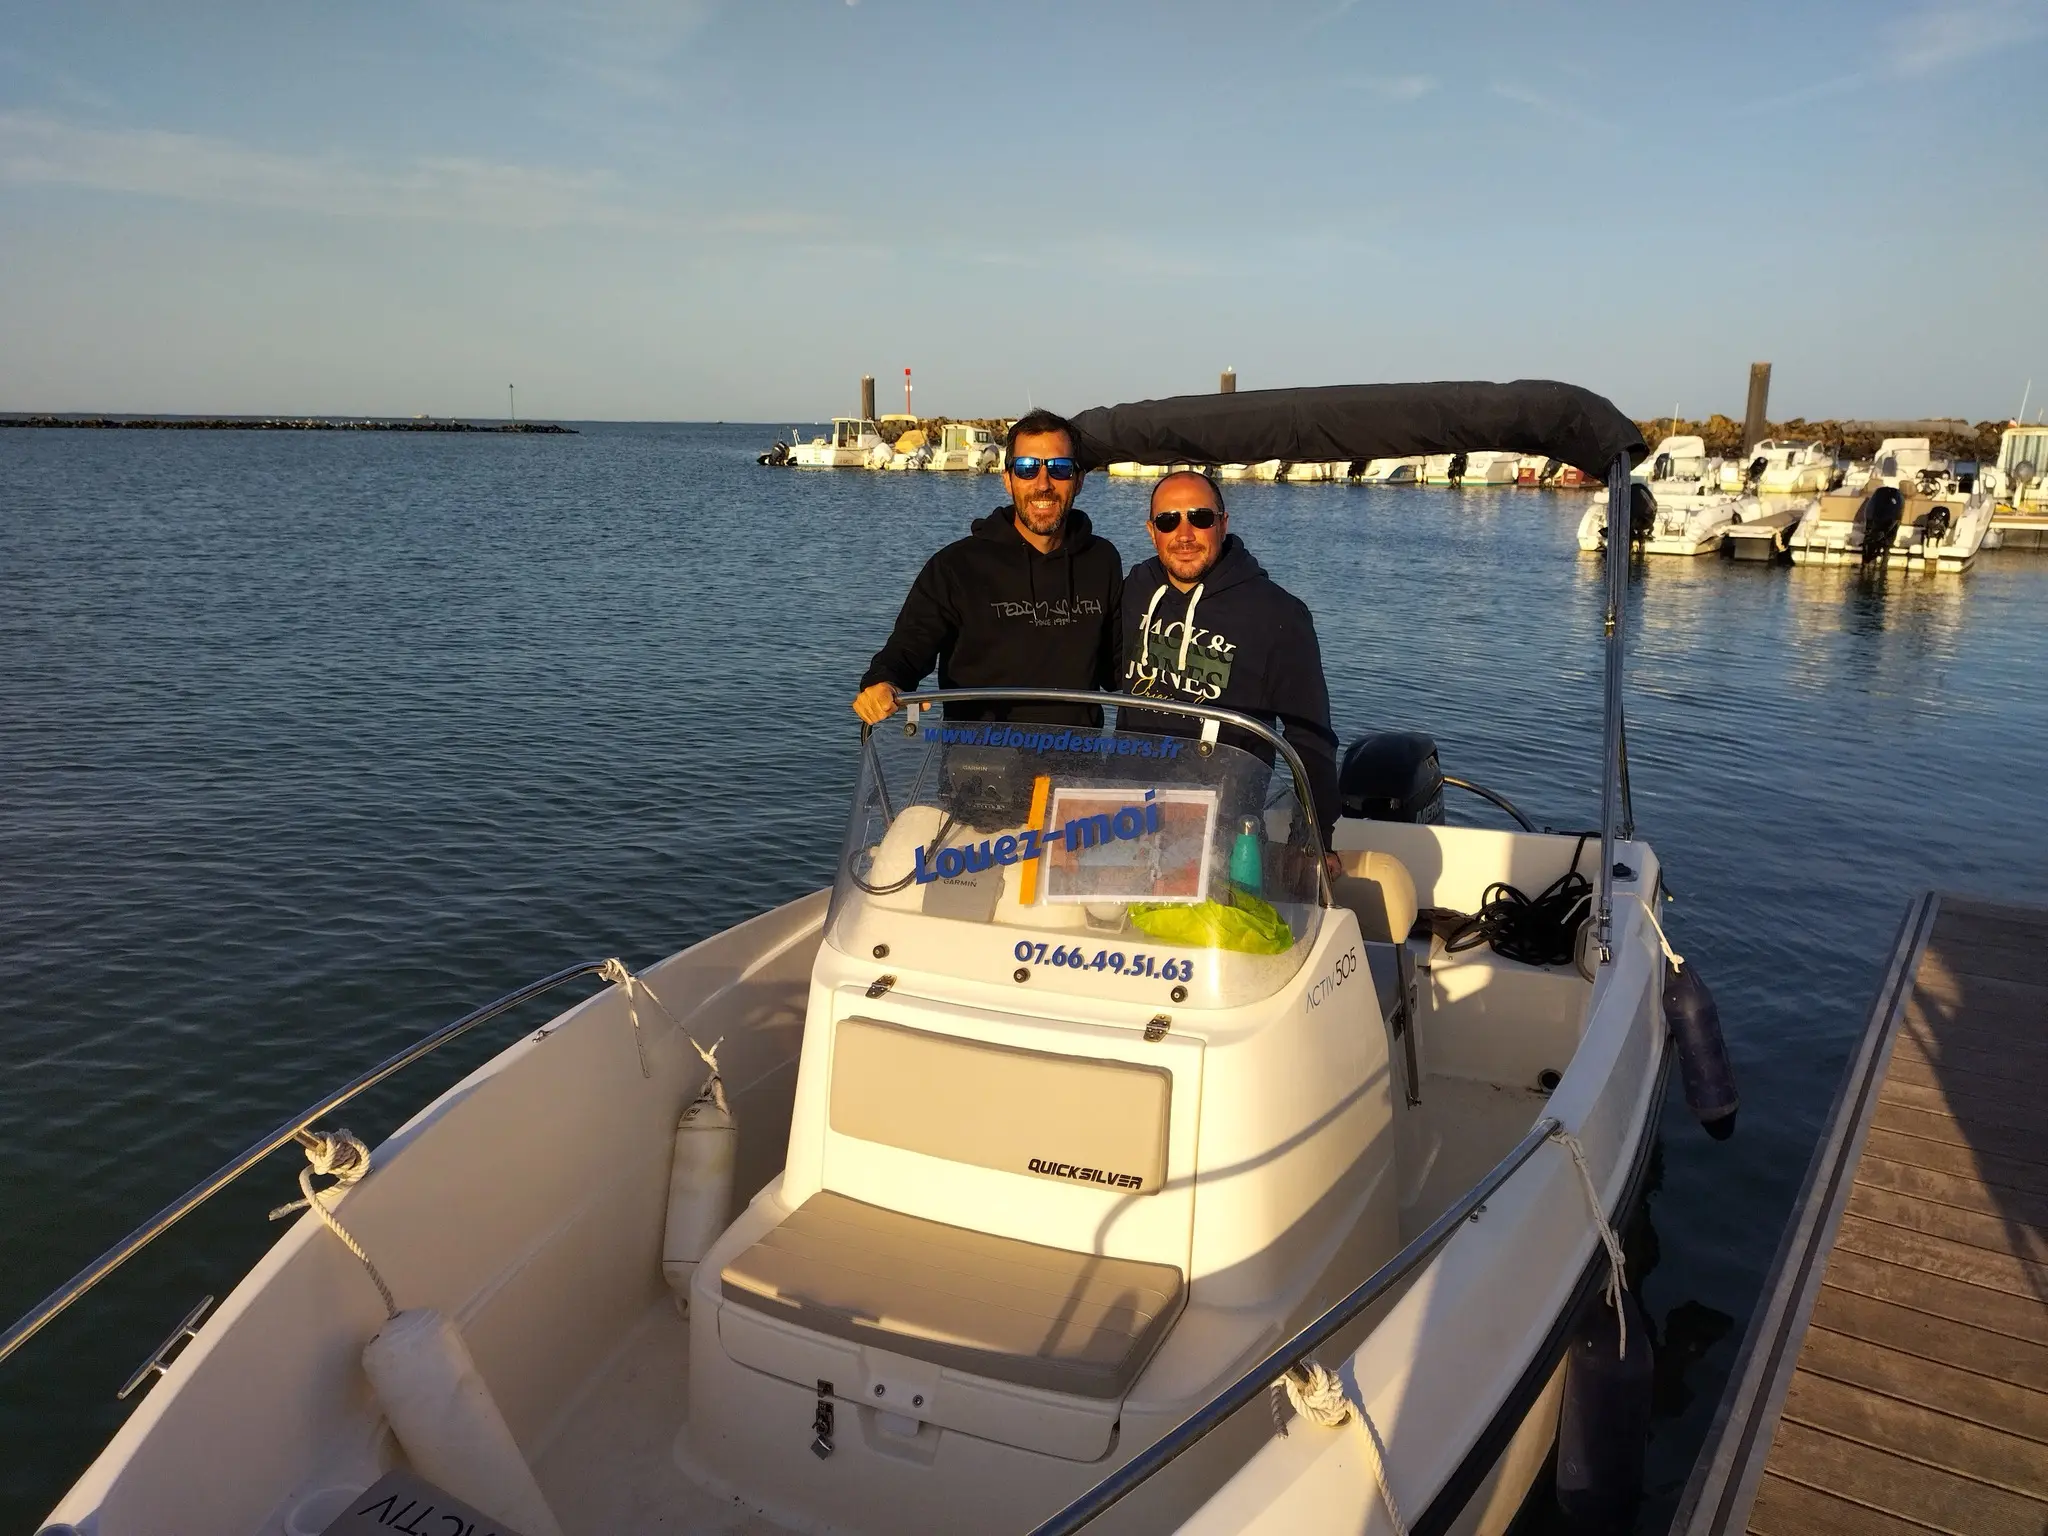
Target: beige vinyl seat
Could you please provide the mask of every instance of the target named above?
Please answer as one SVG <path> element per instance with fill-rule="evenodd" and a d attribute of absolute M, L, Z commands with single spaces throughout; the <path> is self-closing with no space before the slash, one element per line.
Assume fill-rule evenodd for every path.
<path fill-rule="evenodd" d="M 1339 853 L 1343 873 L 1333 884 L 1334 903 L 1352 910 L 1358 918 L 1362 938 L 1369 943 L 1401 943 L 1408 939 L 1418 916 L 1418 901 L 1414 879 L 1405 865 L 1396 856 L 1376 850 L 1357 850 Z"/>
<path fill-rule="evenodd" d="M 724 1268 L 720 1277 L 724 1299 L 813 1332 L 882 1349 L 982 1378 L 1094 1399 L 1122 1399 L 1170 1328 L 1185 1300 L 1184 1278 L 1173 1266 L 1073 1252 L 942 1224 L 821 1190 Z"/>

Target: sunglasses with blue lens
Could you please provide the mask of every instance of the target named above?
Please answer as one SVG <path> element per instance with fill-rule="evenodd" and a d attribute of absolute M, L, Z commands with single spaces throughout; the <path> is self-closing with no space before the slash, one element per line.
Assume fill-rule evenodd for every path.
<path fill-rule="evenodd" d="M 1008 461 L 1008 473 L 1019 479 L 1030 481 L 1037 479 L 1042 467 L 1053 481 L 1065 482 L 1075 479 L 1080 472 L 1078 461 L 1071 457 L 1040 458 L 1020 455 Z"/>

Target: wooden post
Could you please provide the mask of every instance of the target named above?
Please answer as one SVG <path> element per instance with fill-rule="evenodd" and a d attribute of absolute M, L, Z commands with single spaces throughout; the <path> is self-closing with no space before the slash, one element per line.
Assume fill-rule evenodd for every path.
<path fill-rule="evenodd" d="M 861 380 L 860 399 L 860 414 L 862 420 L 874 420 L 876 415 L 875 382 L 873 376 L 863 376 Z"/>
<path fill-rule="evenodd" d="M 1234 369 L 1226 367 L 1221 373 L 1219 388 L 1220 392 L 1226 394 L 1235 393 L 1237 379 Z"/>
<path fill-rule="evenodd" d="M 1758 442 L 1763 439 L 1767 430 L 1767 403 L 1772 364 L 1766 362 L 1758 362 L 1751 365 L 1741 453 L 1746 457 Z"/>

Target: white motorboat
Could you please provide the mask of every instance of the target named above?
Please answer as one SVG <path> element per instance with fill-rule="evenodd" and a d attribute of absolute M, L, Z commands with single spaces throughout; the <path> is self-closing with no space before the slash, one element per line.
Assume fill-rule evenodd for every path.
<path fill-rule="evenodd" d="M 1516 483 L 1521 459 L 1521 454 L 1481 450 L 1431 455 L 1426 458 L 1421 477 L 1422 483 L 1433 486 L 1460 486 L 1467 487 L 1512 485 Z"/>
<path fill-rule="evenodd" d="M 46 1534 L 301 1536 L 357 1511 L 442 1508 L 452 1497 L 524 1536 L 636 1536 L 657 1531 L 952 1532 L 1002 1519 L 1061 1536 L 1108 1512 L 1093 1529 L 1382 1533 L 1401 1526 L 1503 1532 L 1548 1460 L 1562 1401 L 1614 1377 L 1567 1358 L 1612 1348 L 1649 1391 L 1646 1331 L 1611 1230 L 1636 1200 L 1650 1158 L 1672 1034 L 1687 1062 L 1688 1097 L 1710 1128 L 1733 1128 L 1733 1086 L 1692 968 L 1669 969 L 1659 923 L 1661 866 L 1630 828 L 1620 726 L 1625 560 L 1609 576 L 1601 831 L 1576 836 L 1443 825 L 1435 746 L 1413 737 L 1369 738 L 1346 756 L 1336 838 L 1341 877 L 1327 876 L 1293 749 L 1260 724 L 1221 710 L 1138 701 L 1185 717 L 1198 739 L 923 714 L 919 704 L 1119 702 L 1098 694 L 961 693 L 906 699 L 902 718 L 862 734 L 852 815 L 810 831 L 837 871 L 821 890 L 632 975 L 617 960 L 574 966 L 484 1008 L 367 1073 L 256 1144 L 0 1336 L 0 1361 L 177 1219 L 296 1138 L 334 1184 L 149 1378 L 160 1376 L 52 1515 Z M 438 1045 L 567 980 L 594 975 L 612 984 L 521 1039 L 425 1107 L 373 1153 L 314 1124 Z M 1211 396 L 1085 413 L 1075 421 L 1090 462 L 1144 452 L 1161 420 L 1190 447 L 1206 432 L 1368 434 L 1343 391 L 1272 391 L 1219 425 Z M 1618 484 L 1641 440 L 1607 402 L 1578 391 L 1559 454 L 1611 463 Z M 1540 895 L 1541 925 L 1499 913 L 1447 939 L 1430 909 L 1481 914 L 1501 881 Z M 1528 409 L 1530 386 L 1455 386 L 1481 431 Z"/>
<path fill-rule="evenodd" d="M 865 418 L 833 418 L 830 435 L 814 437 L 807 441 L 798 441 L 794 432 L 787 462 L 795 468 L 859 468 L 867 466 L 869 455 L 878 447 L 886 447 L 875 422 Z"/>
<path fill-rule="evenodd" d="M 1425 459 L 1418 457 L 1379 458 L 1369 461 L 1364 471 L 1358 478 L 1361 484 L 1387 486 L 1411 486 L 1421 484 Z"/>
<path fill-rule="evenodd" d="M 1645 554 L 1691 557 L 1719 552 L 1730 530 L 1742 519 L 1743 499 L 1730 495 L 1680 497 L 1671 506 L 1655 505 L 1644 518 L 1639 516 L 1632 531 L 1634 548 Z M 1606 548 L 1607 510 L 1604 500 L 1589 506 L 1578 527 L 1577 540 L 1580 550 L 1594 553 Z"/>
<path fill-rule="evenodd" d="M 1289 463 L 1280 477 L 1284 481 L 1299 483 L 1321 483 L 1349 479 L 1351 464 L 1348 460 L 1330 461 L 1302 461 Z"/>
<path fill-rule="evenodd" d="M 1906 485 L 1875 483 L 1867 489 L 1843 489 L 1823 495 L 1803 516 L 1788 539 L 1794 564 L 1842 564 L 1958 572 L 1969 570 L 1991 533 L 1995 502 L 1979 478 L 1959 476 L 1944 465 L 1916 471 Z"/>
<path fill-rule="evenodd" d="M 1941 474 L 1946 466 L 1933 457 L 1929 438 L 1883 439 L 1874 458 L 1868 463 L 1854 463 L 1845 473 L 1839 489 L 1846 491 L 1864 491 L 1883 486 L 1902 487 L 1915 482 L 1925 473 Z"/>
<path fill-rule="evenodd" d="M 1251 462 L 1248 465 L 1248 478 L 1257 481 L 1273 482 L 1278 480 L 1287 462 L 1277 458 Z"/>
<path fill-rule="evenodd" d="M 1763 440 L 1747 454 L 1720 461 L 1717 476 L 1718 489 L 1729 493 L 1774 496 L 1813 496 L 1830 488 L 1838 469 L 1834 455 L 1821 440 Z"/>
<path fill-rule="evenodd" d="M 1002 439 L 991 429 L 963 423 L 946 423 L 927 467 L 933 471 L 991 473 L 1000 465 L 1003 453 Z"/>

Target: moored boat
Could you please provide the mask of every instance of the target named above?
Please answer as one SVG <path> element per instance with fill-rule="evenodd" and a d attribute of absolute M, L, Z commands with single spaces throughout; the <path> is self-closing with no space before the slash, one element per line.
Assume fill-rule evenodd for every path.
<path fill-rule="evenodd" d="M 788 452 L 787 462 L 797 468 L 864 468 L 875 449 L 887 447 L 874 421 L 862 418 L 833 418 L 830 434 L 795 442 Z"/>
<path fill-rule="evenodd" d="M 2048 549 L 2048 426 L 2023 426 L 2016 423 L 2002 434 L 1998 460 L 1985 476 L 1995 500 L 1992 533 L 2003 549 Z"/>
<path fill-rule="evenodd" d="M 1003 455 L 1002 439 L 991 429 L 966 423 L 950 422 L 943 425 L 927 467 L 933 471 L 988 473 L 997 470 Z"/>

